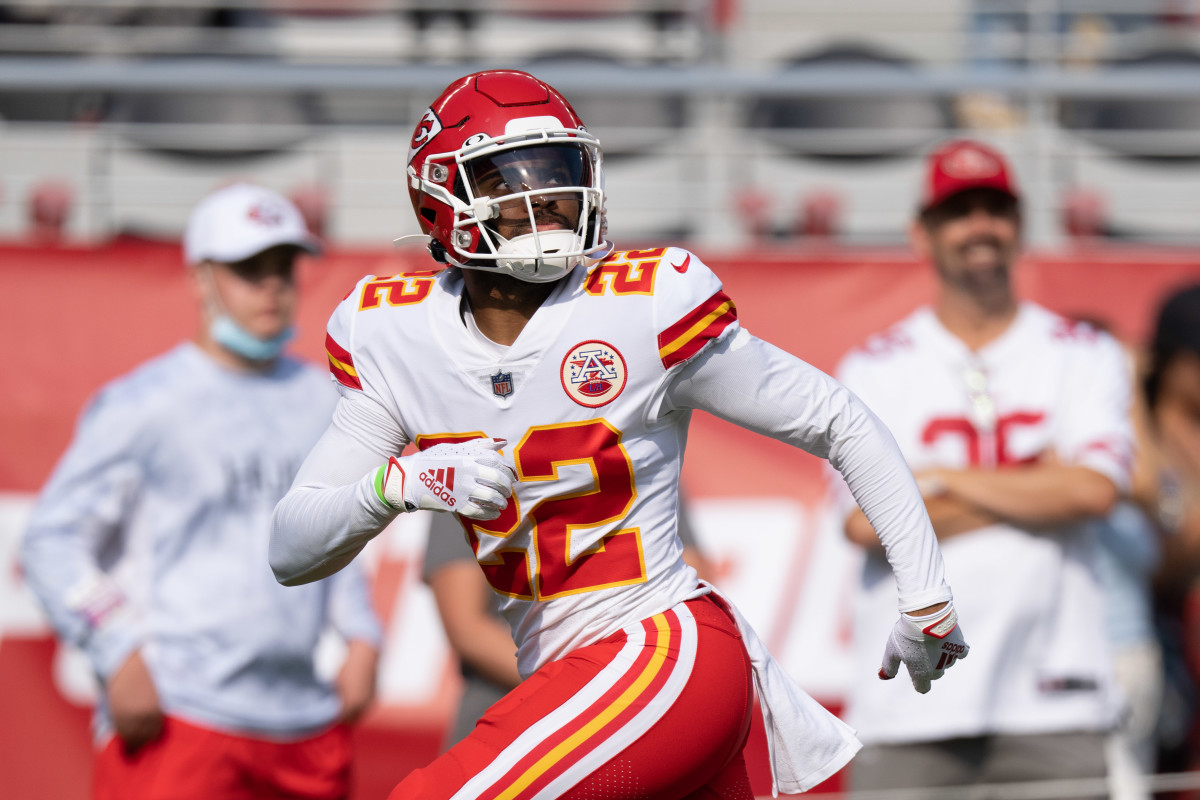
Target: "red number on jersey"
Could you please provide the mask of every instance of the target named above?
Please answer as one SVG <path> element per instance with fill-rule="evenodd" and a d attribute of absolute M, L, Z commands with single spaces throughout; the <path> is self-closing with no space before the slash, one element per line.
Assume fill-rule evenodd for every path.
<path fill-rule="evenodd" d="M 416 304 L 426 299 L 432 288 L 437 271 L 421 271 L 380 280 L 368 281 L 363 287 L 360 299 L 359 311 L 376 308 L 384 301 L 390 306 L 399 306 Z"/>
<path fill-rule="evenodd" d="M 612 253 L 591 271 L 584 288 L 589 295 L 600 296 L 608 292 L 614 295 L 653 294 L 656 271 L 666 248 L 658 248 L 650 250 L 633 250 Z"/>
<path fill-rule="evenodd" d="M 968 419 L 961 417 L 946 417 L 931 419 L 922 432 L 921 441 L 928 446 L 947 436 L 961 437 L 967 452 L 969 466 L 1002 466 L 1033 462 L 1038 456 L 1018 458 L 1009 452 L 1009 439 L 1012 429 L 1023 426 L 1036 426 L 1046 418 L 1044 412 L 1014 412 L 997 418 L 995 433 L 989 436 L 983 435 Z"/>
<path fill-rule="evenodd" d="M 621 442 L 621 435 L 603 419 L 531 428 L 514 452 L 521 481 L 555 481 L 559 467 L 569 464 L 588 464 L 595 480 L 591 489 L 541 500 L 529 514 L 534 524 L 534 540 L 539 560 L 537 595 L 542 600 L 611 587 L 645 582 L 646 573 L 639 529 L 628 528 L 615 531 L 588 550 L 572 558 L 572 538 L 576 529 L 592 528 L 621 520 L 632 506 L 636 494 L 632 462 Z"/>
<path fill-rule="evenodd" d="M 529 560 L 525 549 L 520 547 L 499 548 L 490 559 L 479 561 L 482 570 L 491 586 L 499 593 L 520 599 L 534 600 L 533 579 L 529 569 Z M 480 521 L 456 515 L 466 531 L 470 545 L 478 558 L 479 546 L 479 535 L 483 533 L 500 538 L 507 538 L 517 530 L 521 517 L 518 499 L 514 495 L 496 520 Z M 419 435 L 415 443 L 421 451 L 441 443 L 457 443 L 479 438 L 489 438 L 482 432 L 454 434 Z"/>
<path fill-rule="evenodd" d="M 532 553 L 520 548 L 500 549 L 492 559 L 479 562 L 489 582 L 498 593 L 526 600 L 542 600 L 646 581 L 646 571 L 639 528 L 627 528 L 614 531 L 588 550 L 573 555 L 572 539 L 576 532 L 621 520 L 632 506 L 636 493 L 632 462 L 621 442 L 621 435 L 602 419 L 531 428 L 513 450 L 520 481 L 555 481 L 560 467 L 570 464 L 584 464 L 590 468 L 594 478 L 592 488 L 542 499 L 527 515 L 532 525 Z M 515 496 L 498 519 L 484 522 L 459 517 L 478 556 L 480 533 L 507 539 L 517 530 L 522 516 Z M 417 446 L 422 450 L 444 442 L 460 442 L 485 436 L 481 433 L 418 436 Z M 537 574 L 531 574 L 529 565 L 537 558 Z"/>

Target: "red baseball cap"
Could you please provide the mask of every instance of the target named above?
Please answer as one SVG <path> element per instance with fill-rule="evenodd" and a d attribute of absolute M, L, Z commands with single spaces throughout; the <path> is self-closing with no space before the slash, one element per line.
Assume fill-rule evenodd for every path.
<path fill-rule="evenodd" d="M 1019 199 L 1016 185 L 1007 161 L 1000 152 L 978 141 L 960 139 L 946 142 L 939 146 L 929 157 L 920 206 L 922 212 L 939 205 L 950 197 L 963 191 L 979 188 L 989 188 L 1005 193 L 1015 200 Z"/>

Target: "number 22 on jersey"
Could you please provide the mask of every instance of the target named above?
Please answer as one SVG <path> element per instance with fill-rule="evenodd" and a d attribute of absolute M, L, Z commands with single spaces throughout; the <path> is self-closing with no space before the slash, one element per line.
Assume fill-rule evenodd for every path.
<path fill-rule="evenodd" d="M 544 600 L 646 581 L 646 570 L 639 528 L 618 529 L 573 558 L 572 538 L 575 532 L 617 522 L 628 513 L 637 495 L 632 462 L 621 441 L 621 434 L 602 418 L 530 428 L 512 451 L 518 477 L 521 482 L 555 481 L 560 468 L 567 465 L 586 465 L 594 476 L 591 488 L 547 496 L 524 515 L 533 529 L 527 546 L 498 549 L 492 556 L 479 556 L 481 534 L 507 539 L 517 532 L 522 520 L 522 510 L 515 494 L 497 520 L 482 522 L 460 517 L 490 585 L 500 594 L 526 600 Z M 423 450 L 441 443 L 456 443 L 486 436 L 480 432 L 418 436 L 416 445 Z"/>

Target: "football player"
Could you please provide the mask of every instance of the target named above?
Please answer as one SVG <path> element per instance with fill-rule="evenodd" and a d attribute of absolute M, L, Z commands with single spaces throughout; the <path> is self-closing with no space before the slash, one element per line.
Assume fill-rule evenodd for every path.
<path fill-rule="evenodd" d="M 407 169 L 411 198 L 435 264 L 428 273 L 364 278 L 331 316 L 327 341 L 331 367 L 342 395 L 331 426 L 307 459 L 292 489 L 276 508 L 270 559 L 279 581 L 297 585 L 335 573 L 398 514 L 421 508 L 457 513 L 516 642 L 522 683 L 488 711 L 471 734 L 427 767 L 405 777 L 392 798 L 561 797 L 750 797 L 743 752 L 755 688 L 763 708 L 776 790 L 802 792 L 840 769 L 860 747 L 851 730 L 793 685 L 735 609 L 684 562 L 677 532 L 680 474 L 690 413 L 697 408 L 832 460 L 875 523 L 897 576 L 900 615 L 886 641 L 884 671 L 894 675 L 903 660 L 918 692 L 967 652 L 921 495 L 889 433 L 853 395 L 823 373 L 744 331 L 718 277 L 694 254 L 678 248 L 614 251 L 605 236 L 602 158 L 599 144 L 559 92 L 526 72 L 495 70 L 468 75 L 450 85 L 425 113 L 412 138 Z"/>

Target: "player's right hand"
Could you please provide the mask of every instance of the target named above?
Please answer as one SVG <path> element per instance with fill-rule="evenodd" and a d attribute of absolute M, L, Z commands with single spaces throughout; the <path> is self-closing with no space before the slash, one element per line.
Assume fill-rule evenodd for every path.
<path fill-rule="evenodd" d="M 386 502 L 396 508 L 408 511 L 419 509 L 454 512 L 473 519 L 490 520 L 497 518 L 507 505 L 517 478 L 514 470 L 498 451 L 506 444 L 505 440 L 475 439 L 466 442 L 441 444 L 408 456 L 393 458 L 381 469 L 382 494 Z"/>
<path fill-rule="evenodd" d="M 958 660 L 966 657 L 970 649 L 964 640 L 952 602 L 948 602 L 945 607 L 932 614 L 916 617 L 902 612 L 888 640 L 879 674 L 880 679 L 889 680 L 895 677 L 901 662 L 905 664 L 917 692 L 926 693 L 930 690 L 932 681 L 937 679 Z"/>

